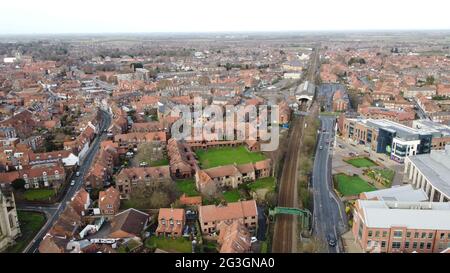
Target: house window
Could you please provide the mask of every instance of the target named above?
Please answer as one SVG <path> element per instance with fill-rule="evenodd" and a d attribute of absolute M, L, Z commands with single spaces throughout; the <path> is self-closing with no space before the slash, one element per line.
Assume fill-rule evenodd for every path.
<path fill-rule="evenodd" d="M 426 246 L 427 249 L 431 249 L 431 244 L 429 241 Z"/>
<path fill-rule="evenodd" d="M 445 233 L 440 233 L 440 239 L 443 240 L 445 236 Z"/>
<path fill-rule="evenodd" d="M 419 234 L 420 233 L 416 232 L 415 231 L 414 238 L 419 238 Z"/>
<path fill-rule="evenodd" d="M 378 238 L 380 236 L 380 232 L 378 231 L 375 232 L 375 237 Z"/>
<path fill-rule="evenodd" d="M 401 242 L 393 242 L 392 244 L 392 248 L 395 249 L 400 249 L 401 245 Z"/>
<path fill-rule="evenodd" d="M 422 232 L 421 238 L 426 238 L 426 233 L 424 232 Z"/>
<path fill-rule="evenodd" d="M 110 209 L 112 208 L 112 204 L 107 204 L 107 208 Z"/>
<path fill-rule="evenodd" d="M 417 242 L 413 242 L 413 249 L 417 249 Z"/>
<path fill-rule="evenodd" d="M 407 232 L 406 237 L 409 238 L 411 237 L 411 232 Z"/>
<path fill-rule="evenodd" d="M 382 241 L 381 244 L 382 249 L 383 248 L 386 247 L 386 241 Z"/>
<path fill-rule="evenodd" d="M 429 240 L 430 239 L 433 238 L 433 233 L 430 232 L 428 235 Z"/>
<path fill-rule="evenodd" d="M 420 249 L 423 249 L 424 247 L 424 242 L 420 242 Z"/>
<path fill-rule="evenodd" d="M 395 232 L 394 230 L 393 236 L 396 237 L 402 237 L 402 231 L 398 230 L 397 230 Z"/>
<path fill-rule="evenodd" d="M 387 231 L 383 231 L 383 237 L 386 237 L 387 235 Z"/>
<path fill-rule="evenodd" d="M 405 247 L 407 250 L 410 246 L 410 242 L 405 242 Z"/>

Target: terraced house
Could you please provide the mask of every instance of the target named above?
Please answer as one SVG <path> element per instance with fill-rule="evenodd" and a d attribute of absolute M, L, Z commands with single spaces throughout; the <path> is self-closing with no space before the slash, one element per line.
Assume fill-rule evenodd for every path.
<path fill-rule="evenodd" d="M 214 191 L 213 189 L 226 187 L 237 188 L 241 183 L 254 181 L 257 179 L 270 176 L 271 164 L 270 159 L 266 159 L 258 162 L 237 165 L 237 164 L 216 167 L 203 170 L 198 169 L 195 176 L 197 189 L 201 192 L 208 195 Z"/>
<path fill-rule="evenodd" d="M 147 167 L 125 168 L 121 170 L 119 174 L 116 175 L 116 188 L 120 193 L 121 198 L 129 199 L 131 193 L 135 187 L 140 186 L 149 186 L 156 187 L 158 184 L 166 182 L 171 181 L 169 166 L 161 166 L 159 167 Z"/>

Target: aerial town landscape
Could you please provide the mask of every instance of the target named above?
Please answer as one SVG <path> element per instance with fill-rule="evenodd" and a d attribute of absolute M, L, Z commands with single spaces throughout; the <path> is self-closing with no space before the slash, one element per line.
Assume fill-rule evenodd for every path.
<path fill-rule="evenodd" d="M 42 257 L 46 253 L 64 253 L 73 258 L 72 253 L 106 253 L 110 256 L 138 256 L 143 253 L 172 253 L 166 256 L 185 255 L 174 267 L 197 267 L 187 257 L 210 257 L 196 262 L 206 270 L 213 254 L 231 253 L 241 257 L 276 257 L 278 253 L 363 253 L 371 257 L 376 253 L 450 253 L 450 29 L 448 25 L 431 25 L 432 18 L 417 21 L 417 4 L 404 9 L 415 16 L 395 18 L 406 23 L 418 22 L 406 28 L 400 24 L 384 29 L 398 4 L 394 2 L 378 25 L 366 24 L 385 9 L 376 5 L 354 30 L 355 16 L 348 4 L 342 22 L 324 11 L 322 27 L 303 26 L 313 15 L 300 12 L 282 5 L 254 5 L 243 0 L 241 10 L 256 10 L 241 17 L 233 13 L 237 2 L 215 10 L 179 0 L 166 21 L 162 8 L 170 7 L 160 1 L 140 6 L 135 2 L 105 5 L 92 1 L 87 10 L 104 13 L 98 18 L 83 10 L 88 5 L 74 5 L 65 20 L 59 13 L 64 7 L 50 7 L 47 0 L 31 2 L 26 8 L 7 0 L 0 21 L 0 252 Z M 442 7 L 432 15 L 438 19 L 446 9 Z M 273 267 L 274 260 L 262 260 L 264 266 Z M 281 10 L 287 10 L 282 16 L 267 17 Z M 270 27 L 278 21 L 292 26 Z M 339 2 L 325 7 L 338 10 Z M 189 21 L 181 13 L 192 15 Z"/>
<path fill-rule="evenodd" d="M 448 33 L 406 34 L 395 33 L 299 35 L 273 34 L 252 34 L 181 36 L 95 36 L 16 39 L 4 38 L 0 45 L 0 97 L 0 144 L 1 226 L 0 249 L 5 252 L 52 253 L 149 253 L 153 252 L 198 253 L 304 253 L 327 252 L 373 253 L 450 252 L 450 54 Z M 270 121 L 270 126 L 279 128 L 277 149 L 264 151 L 262 139 L 177 139 L 170 127 L 181 118 L 173 115 L 173 109 L 183 104 L 193 111 L 194 98 L 199 98 L 204 106 L 231 107 L 269 105 L 278 111 L 278 118 Z M 254 120 L 259 120 L 263 114 L 260 110 Z"/>

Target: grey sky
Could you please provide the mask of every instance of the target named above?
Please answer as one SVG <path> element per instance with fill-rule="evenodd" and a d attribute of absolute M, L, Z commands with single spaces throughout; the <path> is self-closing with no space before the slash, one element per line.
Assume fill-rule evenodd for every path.
<path fill-rule="evenodd" d="M 196 32 L 231 31 L 347 30 L 414 29 L 450 29 L 450 22 L 448 15 L 450 5 L 449 1 L 433 0 L 422 1 L 414 0 L 379 0 L 375 1 L 347 0 L 334 1 L 328 0 L 310 0 L 306 1 L 294 0 L 224 0 L 220 1 L 210 0 L 165 0 L 161 1 L 143 0 L 89 0 L 67 1 L 41 0 L 37 1 L 27 0 L 17 1 L 4 0 L 1 5 L 0 34 L 74 33 L 129 32 Z"/>

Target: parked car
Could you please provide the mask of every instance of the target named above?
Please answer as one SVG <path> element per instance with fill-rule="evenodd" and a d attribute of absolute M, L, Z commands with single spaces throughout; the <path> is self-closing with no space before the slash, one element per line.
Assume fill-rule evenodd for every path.
<path fill-rule="evenodd" d="M 80 172 L 78 170 L 76 173 L 77 178 L 78 177 L 80 176 Z"/>
<path fill-rule="evenodd" d="M 70 184 L 72 186 L 76 185 L 75 184 L 75 180 L 72 180 Z"/>
<path fill-rule="evenodd" d="M 258 241 L 256 237 L 251 237 L 251 243 L 254 243 Z"/>

